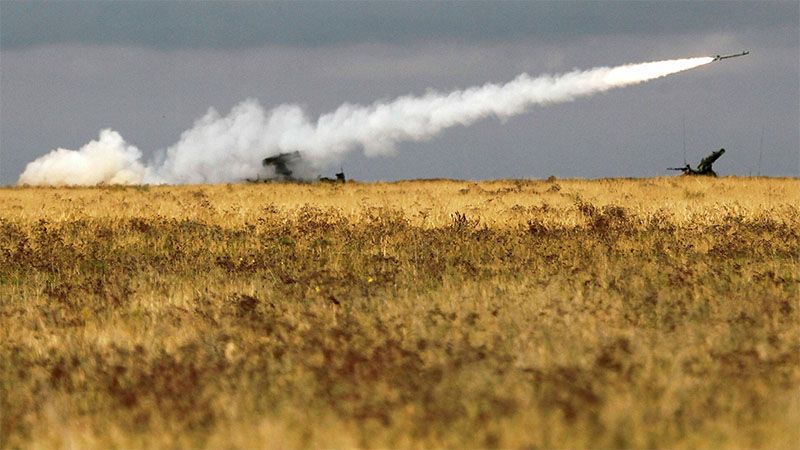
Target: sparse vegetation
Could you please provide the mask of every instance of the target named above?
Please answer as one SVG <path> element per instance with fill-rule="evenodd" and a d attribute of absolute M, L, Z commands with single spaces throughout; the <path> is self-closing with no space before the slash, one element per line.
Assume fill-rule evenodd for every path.
<path fill-rule="evenodd" d="M 9 188 L 0 190 L 0 448 L 213 447 L 749 447 L 790 448 L 800 441 L 800 183 L 795 179 L 680 178 L 580 181 L 553 178 L 549 181 L 456 182 L 444 181 L 331 185 L 248 185 L 77 189 Z"/>

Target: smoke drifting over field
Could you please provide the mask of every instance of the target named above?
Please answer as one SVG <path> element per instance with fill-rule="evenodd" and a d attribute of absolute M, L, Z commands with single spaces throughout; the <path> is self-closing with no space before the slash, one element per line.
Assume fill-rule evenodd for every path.
<path fill-rule="evenodd" d="M 428 140 L 446 128 L 458 125 L 466 126 L 489 116 L 504 118 L 525 112 L 531 106 L 570 101 L 576 98 L 655 79 L 711 63 L 711 56 L 597 68 L 553 76 L 545 75 L 533 78 L 524 73 L 506 84 L 490 84 L 447 93 L 429 92 L 421 96 L 403 96 L 389 102 L 377 102 L 367 106 L 345 103 L 332 112 L 320 116 L 314 122 L 298 105 L 284 104 L 267 111 L 255 100 L 249 99 L 239 103 L 224 117 L 212 108 L 189 129 L 184 132 L 177 143 L 162 151 L 150 163 L 142 163 L 140 150 L 129 144 L 114 130 L 101 130 L 98 138 L 77 150 L 56 149 L 28 164 L 19 179 L 18 184 L 41 185 L 76 185 L 166 183 L 170 184 L 235 182 L 262 172 L 261 159 L 276 153 L 299 150 L 305 159 L 317 168 L 338 162 L 345 153 L 361 148 L 367 156 L 391 154 L 398 142 Z"/>

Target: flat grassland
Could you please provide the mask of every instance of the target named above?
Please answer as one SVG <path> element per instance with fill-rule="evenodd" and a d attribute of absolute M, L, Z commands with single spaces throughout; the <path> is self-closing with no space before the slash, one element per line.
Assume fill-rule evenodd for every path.
<path fill-rule="evenodd" d="M 638 180 L 568 180 L 471 182 L 440 180 L 391 183 L 219 185 L 215 186 L 0 189 L 0 448 L 215 447 L 737 447 L 790 448 L 800 440 L 800 179 L 674 177 Z"/>

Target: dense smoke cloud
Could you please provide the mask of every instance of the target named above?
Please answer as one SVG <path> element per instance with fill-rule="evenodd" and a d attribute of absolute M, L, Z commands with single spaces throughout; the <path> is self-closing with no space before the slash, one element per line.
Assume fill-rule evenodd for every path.
<path fill-rule="evenodd" d="M 19 184 L 40 185 L 86 185 L 109 184 L 140 184 L 145 178 L 146 168 L 140 163 L 141 153 L 136 147 L 127 144 L 117 132 L 109 129 L 100 130 L 98 139 L 91 141 L 76 151 L 67 149 L 59 148 L 29 163 L 19 179 Z"/>
<path fill-rule="evenodd" d="M 320 168 L 339 161 L 344 154 L 359 148 L 368 156 L 391 154 L 399 142 L 428 140 L 446 128 L 458 125 L 466 126 L 480 119 L 493 116 L 503 118 L 525 112 L 530 106 L 570 101 L 576 98 L 643 82 L 704 65 L 712 61 L 709 56 L 574 71 L 556 76 L 546 75 L 533 78 L 524 73 L 506 84 L 491 84 L 445 93 L 430 91 L 422 96 L 403 96 L 389 102 L 379 102 L 366 106 L 346 103 L 313 121 L 296 105 L 281 105 L 267 112 L 254 99 L 244 100 L 224 116 L 212 109 L 181 135 L 180 141 L 160 153 L 156 160 L 145 166 L 140 161 L 141 153 L 112 130 L 102 130 L 99 138 L 76 151 L 57 149 L 29 164 L 19 179 L 19 184 L 42 185 L 76 185 L 166 183 L 211 183 L 239 181 L 262 172 L 261 159 L 277 153 L 298 150 L 312 166 Z"/>

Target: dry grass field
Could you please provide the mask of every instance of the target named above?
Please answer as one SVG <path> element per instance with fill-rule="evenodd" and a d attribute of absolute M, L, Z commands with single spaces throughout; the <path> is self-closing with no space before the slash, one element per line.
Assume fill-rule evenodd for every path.
<path fill-rule="evenodd" d="M 572 180 L 469 182 L 440 180 L 391 183 L 219 185 L 215 186 L 0 189 L 0 448 L 132 448 L 569 447 L 794 448 L 800 440 L 800 180 L 751 178 L 702 179 L 677 177 L 639 180 Z"/>

